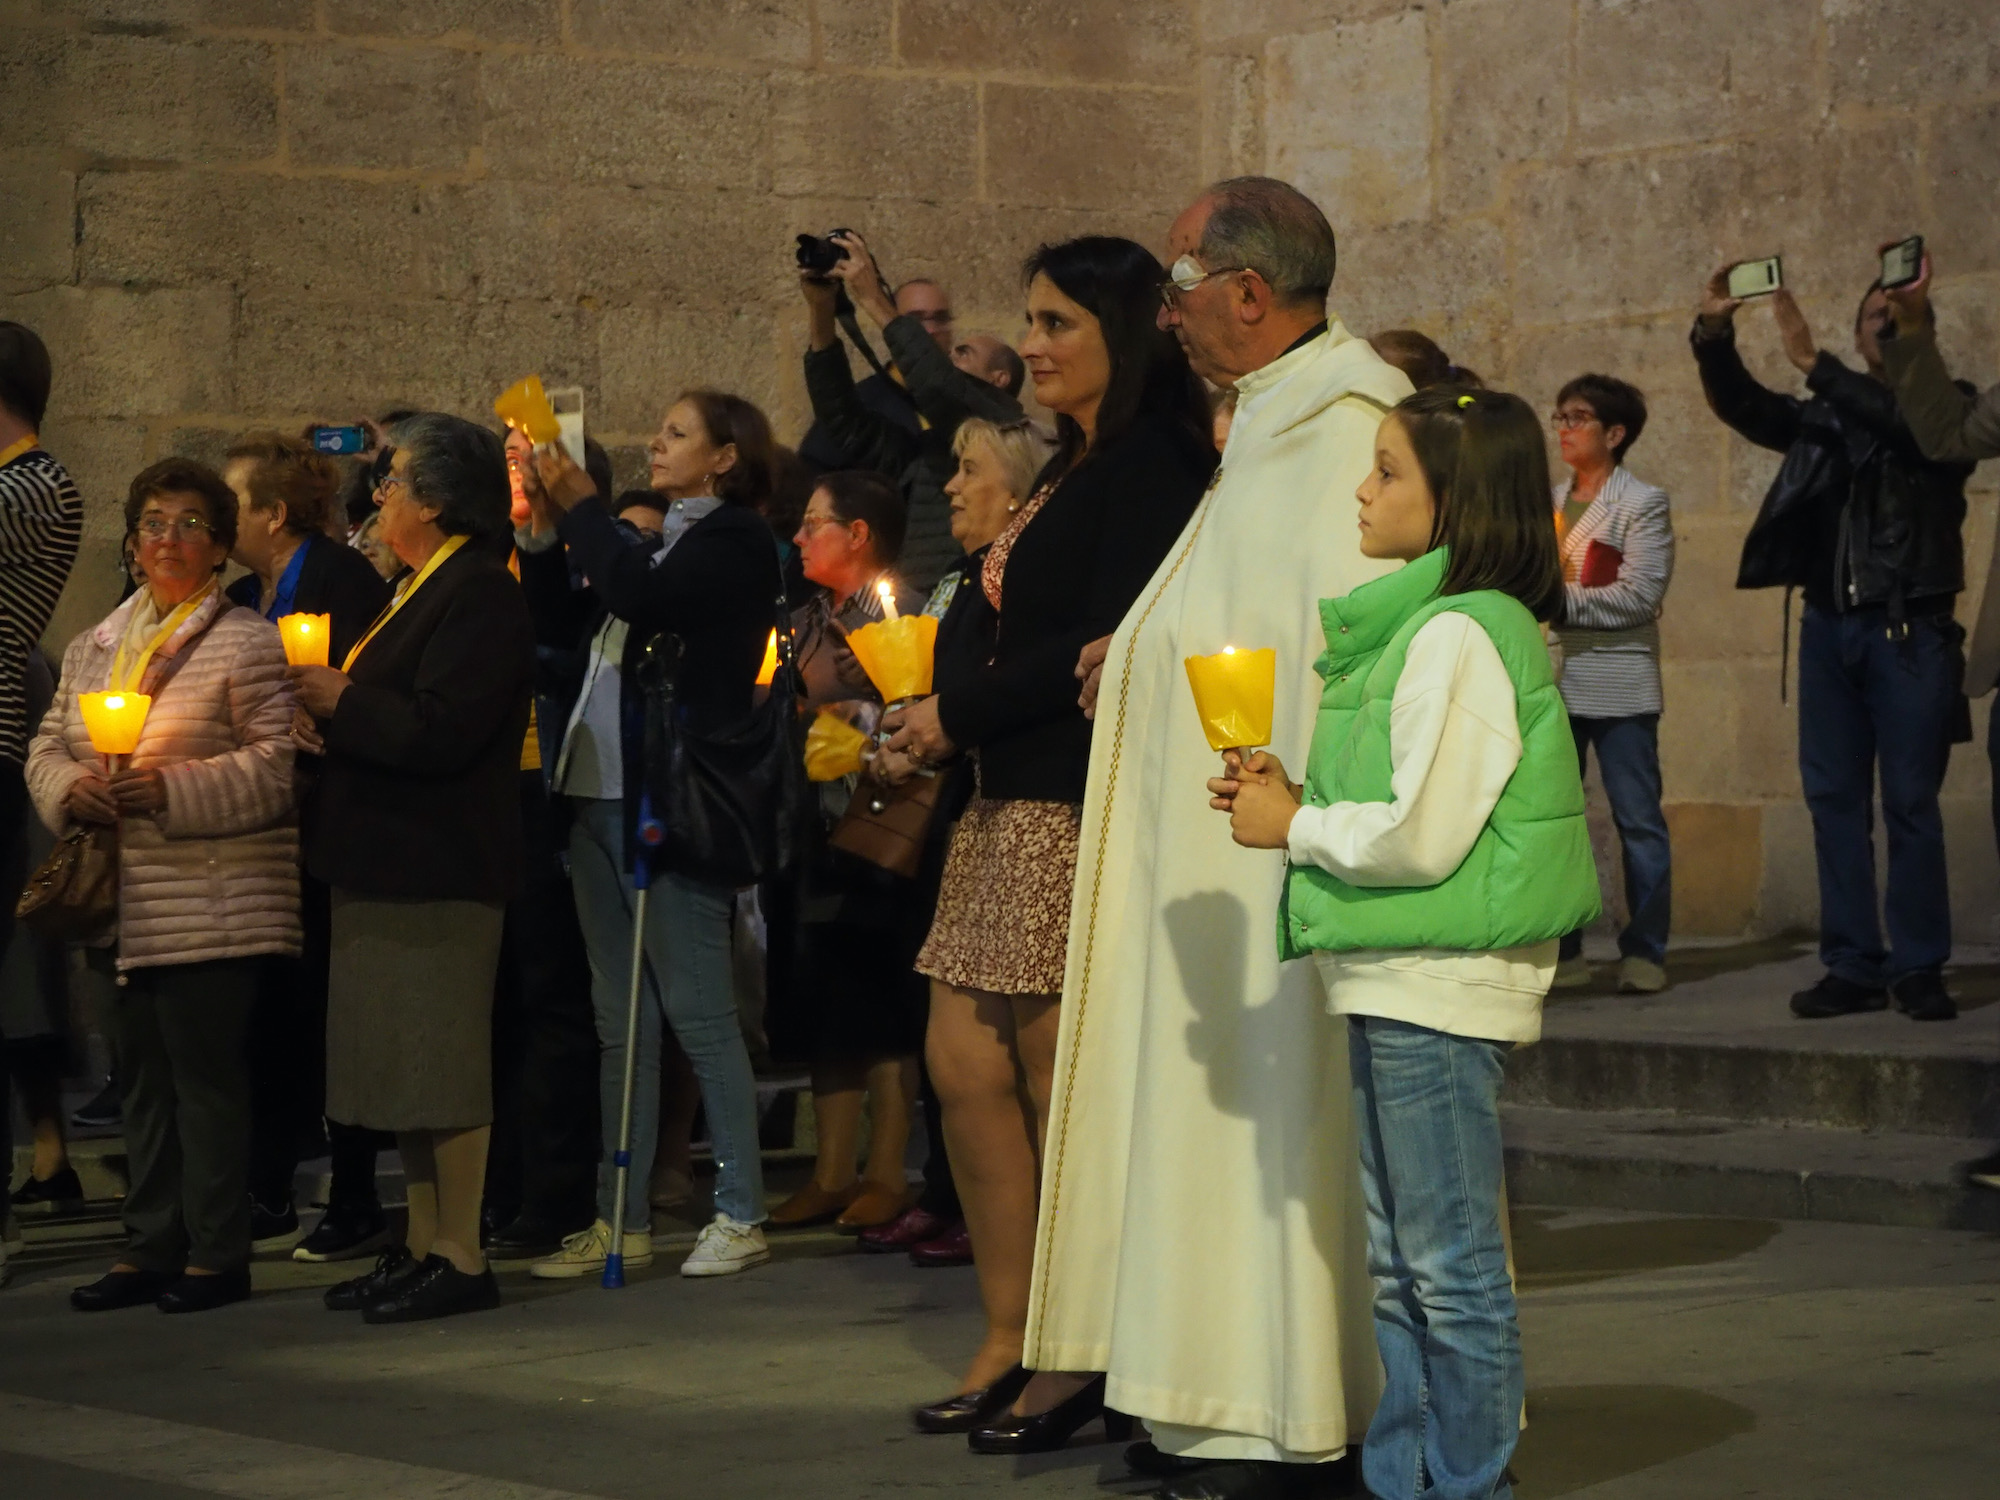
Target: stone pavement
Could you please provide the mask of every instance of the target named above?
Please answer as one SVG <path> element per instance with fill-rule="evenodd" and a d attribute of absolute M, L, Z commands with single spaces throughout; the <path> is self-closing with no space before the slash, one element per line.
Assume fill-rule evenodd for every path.
<path fill-rule="evenodd" d="M 1126 1493 L 1115 1449 L 1097 1444 L 1023 1462 L 972 1457 L 958 1442 L 910 1433 L 902 1408 L 945 1391 L 979 1327 L 973 1274 L 856 1255 L 831 1233 L 786 1237 L 771 1267 L 717 1283 L 679 1280 L 669 1248 L 623 1292 L 538 1283 L 511 1271 L 499 1313 L 383 1330 L 320 1309 L 315 1293 L 337 1270 L 260 1262 L 251 1304 L 174 1320 L 145 1309 L 85 1318 L 68 1310 L 63 1294 L 106 1260 L 69 1230 L 37 1226 L 14 1286 L 0 1293 L 0 1492 L 10 1500 L 302 1500 L 352 1496 L 378 1500 L 616 1500 L 661 1497 L 1083 1496 Z M 1529 1426 L 1517 1463 L 1520 1500 L 1715 1500 L 1921 1493 L 1952 1499 L 1990 1494 L 2000 1452 L 2000 1238 L 1962 1232 L 1521 1208 L 1515 1224 L 1531 1385 Z"/>

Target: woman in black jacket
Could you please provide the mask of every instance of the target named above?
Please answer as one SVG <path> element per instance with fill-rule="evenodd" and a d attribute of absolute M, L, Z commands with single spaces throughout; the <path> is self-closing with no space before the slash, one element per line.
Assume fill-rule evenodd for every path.
<path fill-rule="evenodd" d="M 1163 268 L 1141 245 L 1094 235 L 1039 249 L 1027 262 L 1029 332 L 1020 347 L 1042 404 L 1058 413 L 1059 448 L 1030 500 L 993 544 L 981 568 L 972 609 L 994 615 L 990 650 L 976 627 L 951 633 L 973 650 L 940 649 L 933 695 L 903 713 L 890 747 L 928 763 L 962 750 L 974 753 L 979 785 L 953 836 L 933 928 L 916 967 L 934 981 L 927 1051 L 979 1271 L 989 1330 L 958 1395 L 914 1413 L 923 1431 L 969 1431 L 976 1452 L 1024 1452 L 1058 1447 L 1102 1408 L 1102 1379 L 1026 1375 L 1019 1365 L 1031 1279 L 1040 1149 L 1046 1128 L 1091 728 L 1078 705 L 1075 664 L 1085 644 L 1112 633 L 1191 515 L 1215 464 L 1206 402 L 1177 342 L 1155 324 Z"/>
<path fill-rule="evenodd" d="M 307 814 L 308 872 L 332 888 L 326 1113 L 345 1123 L 396 1131 L 409 1188 L 407 1241 L 384 1252 L 373 1272 L 327 1291 L 329 1308 L 362 1311 L 369 1322 L 407 1321 L 497 1306 L 499 1291 L 480 1247 L 479 1219 L 491 1118 L 490 1024 L 505 902 L 520 883 L 524 855 L 517 778 L 528 713 L 534 637 L 523 593 L 503 563 L 510 497 L 500 438 L 457 417 L 422 413 L 398 425 L 392 459 L 376 493 L 383 536 L 412 574 L 338 667 L 291 667 L 301 700 L 318 722 L 325 749 L 324 772 Z"/>
<path fill-rule="evenodd" d="M 653 488 L 666 507 L 664 546 L 637 544 L 621 531 L 590 480 L 555 447 L 536 453 L 543 497 L 561 519 L 541 514 L 522 552 L 523 578 L 545 645 L 581 645 L 581 680 L 552 778 L 569 811 L 571 871 L 593 975 L 605 1149 L 596 1222 L 530 1268 L 540 1278 L 579 1277 L 601 1269 L 609 1252 L 616 1205 L 612 1161 L 620 1119 L 635 904 L 633 879 L 645 749 L 640 669 L 648 644 L 663 634 L 681 642 L 673 696 L 689 727 L 699 732 L 731 727 L 747 715 L 783 585 L 776 543 L 756 507 L 770 492 L 773 451 L 767 421 L 754 405 L 735 396 L 701 390 L 685 392 L 669 407 L 651 450 Z M 651 1262 L 649 1182 L 658 1144 L 661 1025 L 669 1025 L 696 1072 L 716 1151 L 715 1215 L 681 1268 L 683 1276 L 718 1276 L 747 1270 L 768 1260 L 755 1085 L 733 995 L 729 957 L 734 890 L 660 868 L 649 885 L 645 944 L 652 983 L 642 993 L 622 1262 L 628 1269 Z M 570 562 L 588 579 L 590 605 L 568 587 Z"/>
<path fill-rule="evenodd" d="M 254 431 L 239 437 L 226 452 L 223 474 L 238 500 L 237 538 L 230 557 L 250 570 L 226 590 L 229 599 L 273 621 L 294 613 L 328 615 L 330 663 L 341 662 L 391 598 L 390 587 L 364 555 L 326 534 L 344 482 L 338 465 L 300 439 L 272 431 Z M 301 881 L 302 956 L 266 960 L 252 1023 L 251 1231 L 253 1250 L 279 1248 L 298 1236 L 298 1219 L 292 1191 L 302 1140 L 322 1127 L 330 908 L 328 886 L 308 875 Z M 387 1242 L 387 1225 L 375 1184 L 376 1134 L 335 1121 L 329 1127 L 331 1179 L 325 1215 L 293 1253 L 298 1260 L 323 1261 L 363 1256 Z M 319 764 L 310 751 L 300 765 L 309 782 Z M 316 733 L 306 722 L 304 747 L 316 744 Z"/>

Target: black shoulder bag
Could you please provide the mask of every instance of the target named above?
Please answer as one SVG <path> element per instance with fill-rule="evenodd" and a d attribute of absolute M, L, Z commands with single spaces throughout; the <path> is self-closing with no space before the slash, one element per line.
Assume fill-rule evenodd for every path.
<path fill-rule="evenodd" d="M 781 565 L 774 614 L 779 663 L 766 698 L 734 725 L 715 732 L 692 729 L 676 692 L 684 642 L 671 632 L 655 635 L 644 647 L 638 669 L 644 704 L 643 810 L 638 834 L 641 845 L 654 851 L 655 866 L 712 884 L 741 887 L 759 883 L 792 867 L 803 850 L 805 818 L 812 804 L 796 707 L 800 691 Z"/>

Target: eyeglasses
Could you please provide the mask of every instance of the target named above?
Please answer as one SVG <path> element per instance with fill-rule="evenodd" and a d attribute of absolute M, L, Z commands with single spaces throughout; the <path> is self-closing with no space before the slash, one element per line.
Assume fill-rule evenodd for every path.
<path fill-rule="evenodd" d="M 1551 414 L 1550 425 L 1561 432 L 1601 423 L 1601 419 L 1594 413 L 1573 411 L 1559 411 Z"/>
<path fill-rule="evenodd" d="M 1176 307 L 1178 297 L 1195 289 L 1207 280 L 1217 276 L 1239 273 L 1251 269 L 1247 267 L 1228 267 L 1205 271 L 1191 255 L 1183 255 L 1175 262 L 1166 281 L 1160 284 L 1159 291 L 1163 304 L 1170 309 Z"/>
<path fill-rule="evenodd" d="M 172 535 L 177 539 L 184 538 L 198 541 L 213 537 L 214 527 L 204 518 L 194 515 L 185 515 L 177 517 L 150 516 L 139 520 L 136 530 L 149 540 L 158 541 Z"/>
<path fill-rule="evenodd" d="M 831 525 L 848 525 L 835 516 L 817 516 L 808 514 L 802 517 L 799 529 L 808 536 L 814 535 L 819 529 Z"/>
<path fill-rule="evenodd" d="M 401 486 L 405 493 L 409 493 L 409 483 L 405 476 L 385 472 L 375 480 L 374 493 L 378 503 L 387 496 L 392 485 Z"/>

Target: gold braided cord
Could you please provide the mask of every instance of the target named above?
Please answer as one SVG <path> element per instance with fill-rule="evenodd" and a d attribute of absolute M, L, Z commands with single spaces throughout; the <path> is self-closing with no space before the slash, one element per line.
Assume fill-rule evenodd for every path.
<path fill-rule="evenodd" d="M 1049 1210 L 1042 1262 L 1035 1267 L 1038 1290 L 1037 1324 L 1045 1321 L 1049 1281 L 1047 1262 L 1052 1256 L 1060 1205 L 1062 1172 L 1089 994 L 1098 912 L 1110 824 L 1120 768 L 1129 701 L 1130 677 L 1138 641 L 1149 618 L 1191 553 L 1212 505 L 1212 496 L 1223 475 L 1219 466 L 1204 496 L 1201 509 L 1176 560 L 1145 607 L 1131 633 L 1124 658 L 1104 801 L 1100 820 L 1072 1034 L 1072 1041 L 1063 1091 L 1063 1111 L 1052 1175 L 1048 1178 Z"/>

